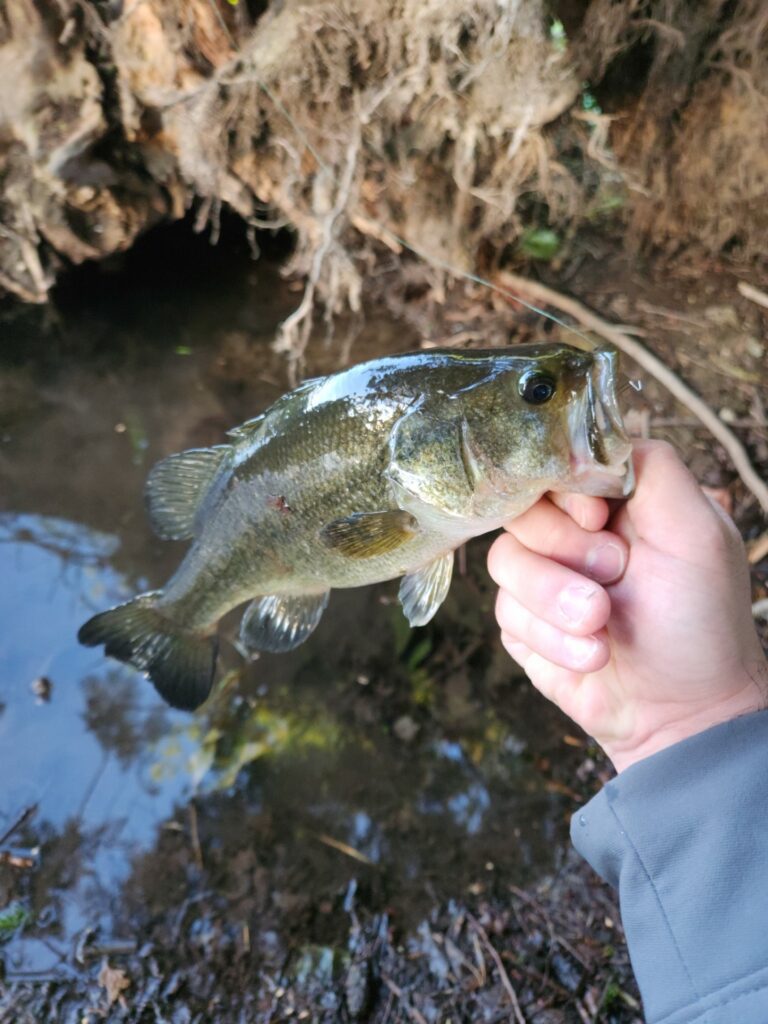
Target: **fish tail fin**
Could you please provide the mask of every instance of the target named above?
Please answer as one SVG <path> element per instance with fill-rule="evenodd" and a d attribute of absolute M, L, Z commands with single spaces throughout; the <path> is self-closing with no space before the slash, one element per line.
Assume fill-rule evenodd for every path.
<path fill-rule="evenodd" d="M 193 711 L 206 700 L 212 688 L 217 654 L 216 638 L 201 635 L 180 626 L 165 616 L 157 606 L 161 591 L 143 594 L 125 604 L 95 615 L 80 628 L 77 639 L 86 646 L 104 645 L 106 654 L 143 671 L 150 679 L 161 696 L 173 707 Z"/>

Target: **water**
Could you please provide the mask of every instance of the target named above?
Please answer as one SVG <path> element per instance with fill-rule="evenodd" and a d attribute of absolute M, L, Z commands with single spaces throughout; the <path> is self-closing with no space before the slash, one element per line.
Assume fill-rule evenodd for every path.
<path fill-rule="evenodd" d="M 222 441 L 224 429 L 258 413 L 286 389 L 286 366 L 269 349 L 276 325 L 298 299 L 272 266 L 251 263 L 235 248 L 225 256 L 173 231 L 131 255 L 126 266 L 77 276 L 59 296 L 57 307 L 5 320 L 0 351 L 0 835 L 31 809 L 26 819 L 0 846 L 37 859 L 34 868 L 0 861 L 0 906 L 16 907 L 24 923 L 0 924 L 0 952 L 7 978 L 61 976 L 82 970 L 90 949 L 116 942 L 141 947 L 149 920 L 171 922 L 203 892 L 221 902 L 222 927 L 247 927 L 255 946 L 332 942 L 351 881 L 360 907 L 386 910 L 406 928 L 441 901 L 525 882 L 553 868 L 564 848 L 569 800 L 564 783 L 577 755 L 563 743 L 564 721 L 515 677 L 492 626 L 493 591 L 483 569 L 484 540 L 477 543 L 443 610 L 427 629 L 410 632 L 394 600 L 394 584 L 335 594 L 317 634 L 297 652 L 245 665 L 230 644 L 237 621 L 223 625 L 223 687 L 195 717 L 168 709 L 139 675 L 76 643 L 76 630 L 92 613 L 167 579 L 184 548 L 152 537 L 142 509 L 142 484 L 153 461 L 169 452 Z M 313 343 L 311 375 L 340 366 L 354 330 L 354 359 L 417 346 L 401 325 L 375 318 L 364 325 L 341 325 L 334 340 Z"/>

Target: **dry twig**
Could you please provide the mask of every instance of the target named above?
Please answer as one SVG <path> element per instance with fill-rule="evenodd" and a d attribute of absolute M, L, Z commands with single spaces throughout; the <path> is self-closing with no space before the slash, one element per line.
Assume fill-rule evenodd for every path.
<path fill-rule="evenodd" d="M 518 1024 L 526 1024 L 525 1018 L 522 1012 L 517 995 L 499 954 L 491 942 L 485 930 L 475 918 L 468 914 L 467 919 L 492 958 L 496 967 L 502 984 L 509 997 L 515 1019 Z"/>
<path fill-rule="evenodd" d="M 345 843 L 326 834 L 322 834 L 310 833 L 320 842 L 367 866 L 376 867 L 375 863 L 365 855 L 350 845 Z"/>
<path fill-rule="evenodd" d="M 199 835 L 197 810 L 193 800 L 190 800 L 188 807 L 190 830 L 190 837 L 193 855 L 196 865 L 199 870 L 203 870 L 204 865 L 201 845 Z"/>
<path fill-rule="evenodd" d="M 426 1018 L 414 1007 L 410 1006 L 406 1000 L 404 991 L 385 975 L 382 975 L 382 979 L 385 984 L 391 993 L 399 1000 L 402 1007 L 410 1019 L 417 1024 L 427 1024 Z"/>
<path fill-rule="evenodd" d="M 745 282 L 741 281 L 737 286 L 739 293 L 744 297 L 752 301 L 768 310 L 768 294 Z"/>
<path fill-rule="evenodd" d="M 4 844 L 13 834 L 35 814 L 38 808 L 38 804 L 36 803 L 25 808 L 13 823 L 0 837 L 0 845 Z"/>
<path fill-rule="evenodd" d="M 651 351 L 603 319 L 576 300 L 564 295 L 549 287 L 503 270 L 497 276 L 497 282 L 505 291 L 521 292 L 537 302 L 552 306 L 575 319 L 583 326 L 601 336 L 633 359 L 670 391 L 673 396 L 693 412 L 727 451 L 744 484 L 755 497 L 763 509 L 768 515 L 768 486 L 755 471 L 742 444 L 711 408 Z"/>
<path fill-rule="evenodd" d="M 752 564 L 757 564 L 768 555 L 768 531 L 749 544 L 747 546 L 748 561 Z"/>

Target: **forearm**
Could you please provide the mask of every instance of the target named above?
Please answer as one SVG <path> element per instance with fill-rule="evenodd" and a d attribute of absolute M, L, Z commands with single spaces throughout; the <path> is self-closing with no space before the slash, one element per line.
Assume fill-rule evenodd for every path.
<path fill-rule="evenodd" d="M 736 719 L 676 744 L 626 769 L 572 819 L 572 838 L 577 849 L 604 878 L 619 888 L 622 917 L 649 1024 L 704 1024 L 763 1024 L 768 1018 L 768 717 L 766 711 Z"/>

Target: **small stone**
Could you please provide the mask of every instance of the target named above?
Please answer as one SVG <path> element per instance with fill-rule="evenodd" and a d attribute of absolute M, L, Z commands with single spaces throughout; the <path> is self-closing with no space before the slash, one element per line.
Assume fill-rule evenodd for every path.
<path fill-rule="evenodd" d="M 717 326 L 738 330 L 740 327 L 740 323 L 737 311 L 733 306 L 723 305 L 714 305 L 707 307 L 704 311 L 704 317 L 711 323 Z"/>
<path fill-rule="evenodd" d="M 765 346 L 756 338 L 752 336 L 746 338 L 744 343 L 746 352 L 753 358 L 757 360 L 761 360 L 766 352 Z"/>
<path fill-rule="evenodd" d="M 53 685 L 50 679 L 44 675 L 33 680 L 30 687 L 32 692 L 35 697 L 38 704 L 50 703 Z"/>
<path fill-rule="evenodd" d="M 562 986 L 572 993 L 576 992 L 580 985 L 582 976 L 581 972 L 578 968 L 568 957 L 556 952 L 551 956 L 551 963 L 554 974 Z"/>
<path fill-rule="evenodd" d="M 419 726 L 409 715 L 403 715 L 395 721 L 393 728 L 395 735 L 404 742 L 409 743 L 415 738 L 419 730 Z"/>

